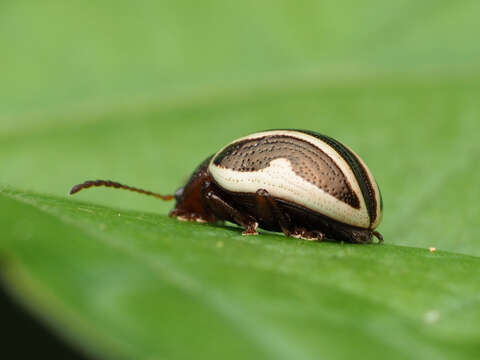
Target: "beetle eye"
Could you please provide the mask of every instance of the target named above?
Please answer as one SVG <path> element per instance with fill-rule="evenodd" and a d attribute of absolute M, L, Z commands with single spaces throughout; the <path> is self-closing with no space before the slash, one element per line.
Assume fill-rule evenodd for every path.
<path fill-rule="evenodd" d="M 177 189 L 174 195 L 177 202 L 179 202 L 183 195 L 184 191 L 184 187 L 181 187 Z"/>

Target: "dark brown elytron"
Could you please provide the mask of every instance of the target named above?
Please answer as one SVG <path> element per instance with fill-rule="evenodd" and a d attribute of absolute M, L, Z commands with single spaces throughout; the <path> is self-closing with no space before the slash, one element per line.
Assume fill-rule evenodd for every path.
<path fill-rule="evenodd" d="M 353 191 L 345 176 L 340 169 L 328 155 L 310 143 L 284 135 L 278 135 L 252 139 L 248 139 L 237 142 L 229 146 L 216 156 L 213 162 L 216 166 L 224 167 L 240 172 L 257 171 L 270 165 L 271 161 L 282 158 L 289 160 L 293 171 L 299 176 L 331 195 L 355 208 L 359 207 L 359 199 Z"/>

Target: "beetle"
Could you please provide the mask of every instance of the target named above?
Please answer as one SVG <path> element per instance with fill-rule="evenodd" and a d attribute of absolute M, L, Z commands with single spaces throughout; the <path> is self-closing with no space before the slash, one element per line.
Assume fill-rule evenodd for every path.
<path fill-rule="evenodd" d="M 163 200 L 176 200 L 175 206 L 168 215 L 180 220 L 212 223 L 227 221 L 241 225 L 244 235 L 256 235 L 258 228 L 283 233 L 288 236 L 310 240 L 321 240 L 325 238 L 332 240 L 356 243 L 371 243 L 374 235 L 380 244 L 384 238 L 376 229 L 382 220 L 383 204 L 380 190 L 371 172 L 361 158 L 351 149 L 333 138 L 312 131 L 287 129 L 258 132 L 235 140 L 204 160 L 195 170 L 185 185 L 181 187 L 172 195 L 162 195 L 108 180 L 87 181 L 72 187 L 70 194 L 95 186 L 104 186 L 124 189 L 154 196 Z"/>

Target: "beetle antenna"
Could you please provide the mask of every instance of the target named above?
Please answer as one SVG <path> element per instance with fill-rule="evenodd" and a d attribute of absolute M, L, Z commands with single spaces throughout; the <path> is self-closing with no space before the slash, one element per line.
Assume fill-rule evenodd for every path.
<path fill-rule="evenodd" d="M 174 199 L 174 195 L 163 195 L 149 191 L 129 186 L 121 184 L 120 183 L 108 180 L 88 180 L 83 183 L 73 186 L 68 194 L 72 195 L 84 189 L 103 186 L 107 187 L 111 187 L 119 189 L 123 189 L 155 197 L 162 200 L 167 201 Z"/>

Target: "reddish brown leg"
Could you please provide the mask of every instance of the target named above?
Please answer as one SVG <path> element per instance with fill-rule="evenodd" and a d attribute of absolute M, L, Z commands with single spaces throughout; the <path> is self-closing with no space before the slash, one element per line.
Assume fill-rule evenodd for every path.
<path fill-rule="evenodd" d="M 304 228 L 295 228 L 294 232 L 290 235 L 293 237 L 311 241 L 322 241 L 324 238 L 324 234 L 320 232 L 316 231 L 309 231 Z"/>
<path fill-rule="evenodd" d="M 259 189 L 256 193 L 257 206 L 262 218 L 267 219 L 273 218 L 277 220 L 280 227 L 285 235 L 308 240 L 322 240 L 324 236 L 323 233 L 316 231 L 309 231 L 304 228 L 293 227 L 289 218 L 278 206 L 266 189 Z"/>
<path fill-rule="evenodd" d="M 202 223 L 211 222 L 215 222 L 216 219 L 214 217 L 206 218 L 203 216 L 199 214 L 193 212 L 189 212 L 183 211 L 179 209 L 174 209 L 169 212 L 169 217 L 176 217 L 178 220 L 183 221 L 194 221 Z"/>
<path fill-rule="evenodd" d="M 379 244 L 383 242 L 383 236 L 377 231 L 373 231 L 372 233 L 376 238 L 377 236 L 378 242 Z"/>
<path fill-rule="evenodd" d="M 245 228 L 242 234 L 245 235 L 257 235 L 258 222 L 252 217 L 250 215 L 244 214 L 239 211 L 226 202 L 212 191 L 208 191 L 205 196 L 207 201 L 208 206 L 212 209 L 217 216 L 226 220 L 232 219 L 232 220 Z"/>
<path fill-rule="evenodd" d="M 256 198 L 258 210 L 262 217 L 262 219 L 276 219 L 280 227 L 286 236 L 292 235 L 291 224 L 289 217 L 281 211 L 275 201 L 268 192 L 267 190 L 263 189 L 258 189 L 256 192 Z"/>

